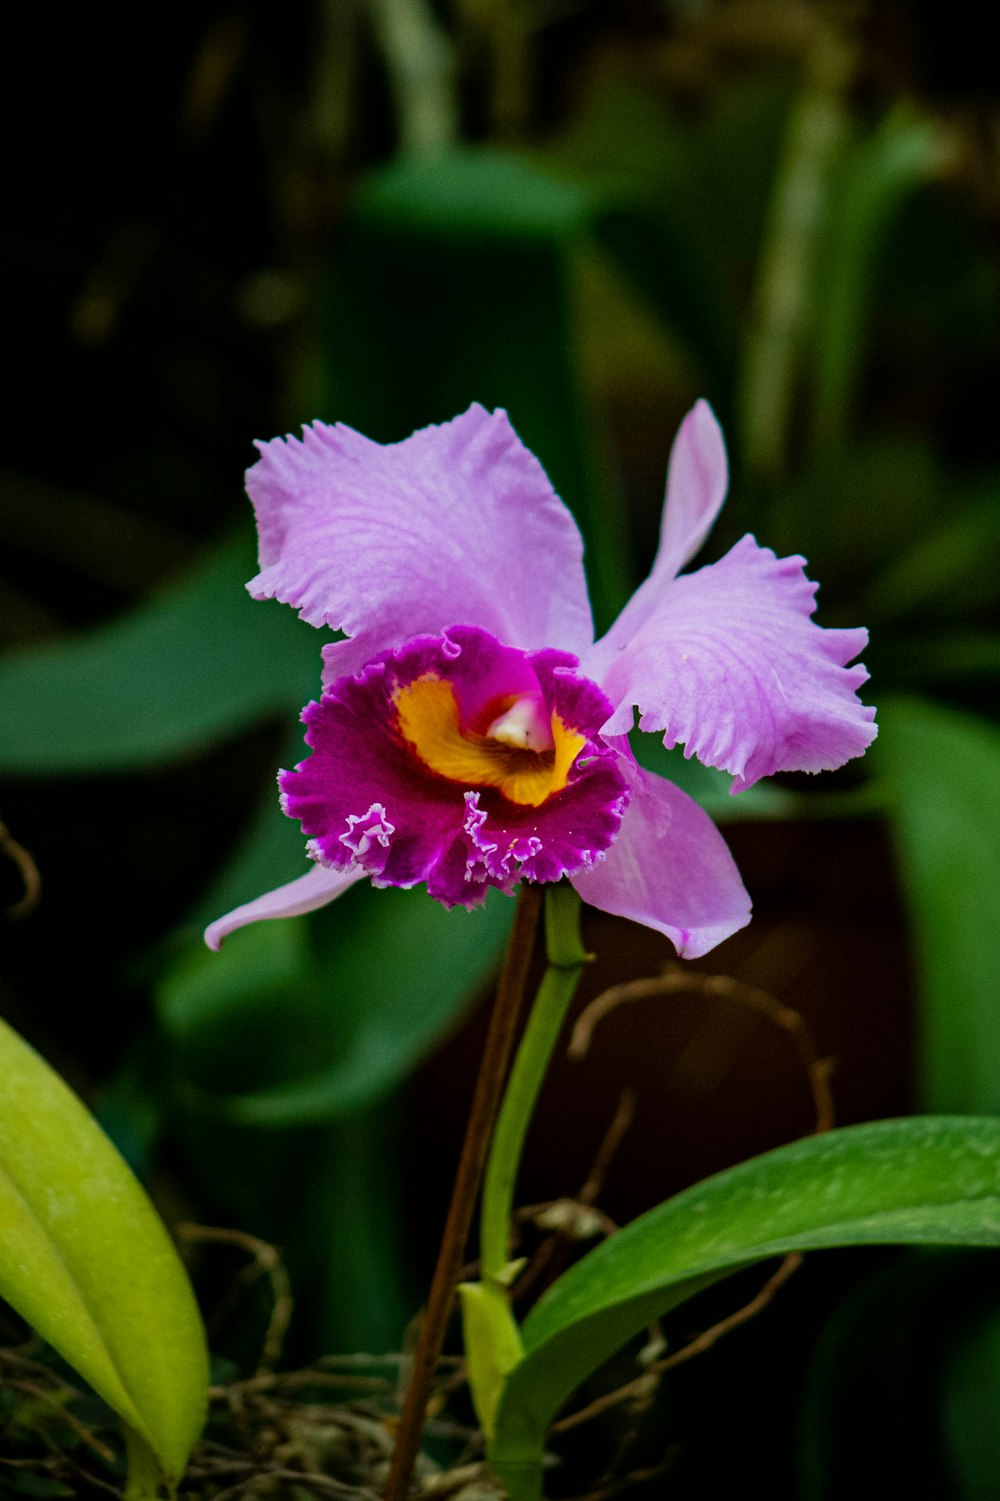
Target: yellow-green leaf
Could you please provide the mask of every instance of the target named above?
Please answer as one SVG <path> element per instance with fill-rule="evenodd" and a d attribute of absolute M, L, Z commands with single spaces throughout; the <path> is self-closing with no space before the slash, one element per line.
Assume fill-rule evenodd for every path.
<path fill-rule="evenodd" d="M 0 1294 L 59 1352 L 140 1437 L 156 1457 L 170 1486 L 180 1477 L 204 1420 L 209 1369 L 203 1329 L 189 1281 L 164 1227 L 139 1183 L 81 1102 L 45 1062 L 7 1025 L 0 1021 Z"/>

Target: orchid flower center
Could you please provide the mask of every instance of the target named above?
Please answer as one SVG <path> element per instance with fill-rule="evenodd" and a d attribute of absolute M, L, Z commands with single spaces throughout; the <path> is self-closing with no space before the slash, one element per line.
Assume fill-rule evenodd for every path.
<path fill-rule="evenodd" d="M 513 748 L 541 753 L 554 749 L 554 738 L 551 726 L 551 716 L 546 714 L 544 704 L 539 695 L 526 694 L 515 698 L 489 725 L 485 733 L 487 738 Z"/>
<path fill-rule="evenodd" d="M 483 733 L 463 726 L 451 682 L 426 674 L 396 691 L 393 697 L 399 731 L 421 762 L 436 774 L 469 787 L 495 787 L 512 803 L 538 807 L 565 787 L 575 759 L 586 744 L 586 737 L 568 728 L 556 713 L 547 713 L 540 694 L 515 694 L 491 706 L 491 716 Z"/>

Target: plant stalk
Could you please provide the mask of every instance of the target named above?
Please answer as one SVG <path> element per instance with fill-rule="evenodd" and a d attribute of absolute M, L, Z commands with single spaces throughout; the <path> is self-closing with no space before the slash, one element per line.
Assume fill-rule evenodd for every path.
<path fill-rule="evenodd" d="M 547 968 L 534 1003 L 512 1067 L 490 1147 L 481 1207 L 480 1262 L 482 1280 L 502 1282 L 507 1261 L 510 1225 L 517 1174 L 529 1125 L 551 1056 L 588 956 L 582 945 L 579 928 L 581 901 L 574 889 L 566 883 L 546 887 L 545 901 Z"/>
<path fill-rule="evenodd" d="M 410 1378 L 400 1418 L 385 1493 L 385 1501 L 405 1501 L 418 1451 L 437 1365 L 441 1351 L 491 1137 L 508 1068 L 516 1028 L 521 1014 L 542 900 L 541 888 L 525 881 L 520 886 L 514 924 L 487 1037 L 436 1266 L 421 1326 Z"/>

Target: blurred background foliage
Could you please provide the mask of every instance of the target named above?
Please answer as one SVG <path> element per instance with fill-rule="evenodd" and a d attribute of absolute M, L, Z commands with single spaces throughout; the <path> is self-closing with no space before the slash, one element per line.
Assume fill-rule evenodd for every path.
<path fill-rule="evenodd" d="M 881 736 L 867 759 L 814 786 L 795 776 L 730 801 L 722 778 L 646 746 L 725 826 L 757 906 L 754 925 L 694 970 L 729 973 L 799 1009 L 836 1065 L 840 1118 L 1000 1108 L 1000 623 L 1000 174 L 1000 89 L 978 8 L 757 0 L 326 0 L 296 9 L 214 3 L 187 13 L 69 14 L 54 37 L 39 12 L 14 22 L 5 266 L 8 424 L 0 487 L 0 817 L 41 868 L 42 902 L 3 933 L 2 1010 L 83 1092 L 169 1214 L 233 1225 L 281 1245 L 298 1301 L 287 1357 L 396 1346 L 423 1290 L 476 1059 L 480 1015 L 509 923 L 510 903 L 447 915 L 418 893 L 353 891 L 325 913 L 237 933 L 218 957 L 200 947 L 203 922 L 303 869 L 301 839 L 275 806 L 274 767 L 299 759 L 298 710 L 319 688 L 319 635 L 277 604 L 252 604 L 253 524 L 238 482 L 253 440 L 322 416 L 389 442 L 477 402 L 504 406 L 582 524 L 598 625 L 607 626 L 653 557 L 669 441 L 696 396 L 710 398 L 730 438 L 733 492 L 704 556 L 717 557 L 743 532 L 809 559 L 824 625 L 866 624 Z M 764 1319 L 672 1377 L 641 1429 L 646 1453 L 676 1446 L 672 1494 L 705 1496 L 760 1473 L 774 1496 L 994 1495 L 1000 1464 L 1000 1317 L 992 1258 L 852 1254 L 809 1264 Z M 767 1027 L 698 995 L 631 1009 L 584 1065 L 559 1064 L 536 1128 L 524 1198 L 549 1199 L 583 1181 L 623 1084 L 639 1087 L 639 1116 L 606 1188 L 607 1208 L 622 1219 L 696 1177 L 810 1128 L 806 1088 Z M 664 965 L 666 941 L 596 917 L 588 937 L 599 956 L 588 992 Z M 216 1335 L 229 1359 L 253 1363 L 267 1309 L 251 1297 Z M 208 1251 L 196 1269 L 210 1310 L 234 1269 Z M 20 897 L 16 866 L 3 864 L 2 899 Z"/>

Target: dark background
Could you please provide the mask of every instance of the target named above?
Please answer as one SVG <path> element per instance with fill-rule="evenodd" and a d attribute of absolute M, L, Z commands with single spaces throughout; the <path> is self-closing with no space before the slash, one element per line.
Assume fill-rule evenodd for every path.
<path fill-rule="evenodd" d="M 240 937 L 215 961 L 198 948 L 202 922 L 301 869 L 301 848 L 273 810 L 273 769 L 294 757 L 297 708 L 317 686 L 319 637 L 271 605 L 245 605 L 239 583 L 253 571 L 251 515 L 239 479 L 259 439 L 322 416 L 389 441 L 478 401 L 506 407 L 584 527 L 596 614 L 605 626 L 649 566 L 672 433 L 698 395 L 711 399 L 730 438 L 734 493 L 705 554 L 715 558 L 747 528 L 780 551 L 804 551 L 821 583 L 821 624 L 866 624 L 883 739 L 864 765 L 728 806 L 712 777 L 690 785 L 725 827 L 756 908 L 752 926 L 692 969 L 760 987 L 801 1012 L 834 1073 L 838 1120 L 997 1107 L 1000 1034 L 993 1018 L 1000 904 L 997 590 L 1000 573 L 998 83 L 979 7 L 768 3 L 367 6 L 347 0 L 320 7 L 204 6 L 196 14 L 19 16 L 9 40 L 2 265 L 7 419 L 0 476 L 1 818 L 42 871 L 41 904 L 5 927 L 0 1009 L 80 1090 L 150 1185 L 165 1215 L 238 1226 L 282 1245 L 297 1294 L 290 1362 L 330 1349 L 395 1349 L 426 1284 L 482 1037 L 482 1006 L 505 932 L 499 907 L 480 937 L 411 896 L 358 892 L 284 936 Z M 722 1494 L 751 1477 L 774 1496 L 971 1495 L 995 1456 L 984 1438 L 1000 1387 L 995 1337 L 972 1382 L 963 1331 L 997 1324 L 979 1303 L 980 1267 L 861 1252 L 811 1259 L 761 1318 L 667 1380 L 636 1447 L 636 1464 L 677 1455 L 662 1488 L 677 1496 Z M 697 1178 L 812 1129 L 803 1072 L 781 1031 L 694 988 L 691 995 L 634 1005 L 605 1022 L 585 1063 L 557 1062 L 534 1126 L 520 1196 L 530 1204 L 579 1189 L 625 1086 L 638 1089 L 638 1113 L 610 1172 L 601 1204 L 622 1221 Z M 579 1004 L 617 980 L 655 974 L 671 957 L 666 941 L 593 913 L 586 934 L 599 959 Z M 764 1270 L 677 1316 L 676 1343 L 753 1296 Z M 252 1364 L 262 1311 L 252 1304 L 217 1334 L 226 1357 Z M 603 1435 L 553 1483 L 582 1492 L 601 1468 Z M 194 1266 L 209 1311 L 233 1272 L 221 1253 Z M 414 47 L 448 64 L 407 93 Z M 390 19 L 406 12 L 420 29 L 395 42 Z M 0 896 L 15 903 L 20 877 L 5 863 Z M 794 316 L 786 326 L 769 286 L 788 293 Z M 861 1459 L 877 1411 L 878 1456 Z"/>

